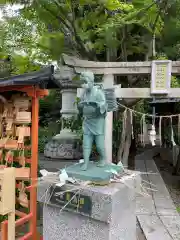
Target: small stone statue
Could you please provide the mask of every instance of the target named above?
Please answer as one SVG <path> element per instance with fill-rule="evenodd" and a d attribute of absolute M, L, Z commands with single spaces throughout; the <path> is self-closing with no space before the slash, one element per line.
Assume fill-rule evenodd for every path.
<path fill-rule="evenodd" d="M 83 85 L 84 91 L 80 99 L 78 106 L 79 111 L 83 116 L 83 148 L 84 162 L 82 166 L 82 170 L 87 170 L 90 156 L 92 149 L 93 142 L 95 141 L 96 147 L 100 157 L 98 164 L 99 167 L 103 167 L 105 164 L 105 147 L 104 143 L 105 137 L 105 119 L 107 111 L 107 106 L 106 97 L 103 89 L 99 86 L 94 86 L 94 74 L 91 72 L 85 72 L 81 74 L 81 79 L 84 83 Z"/>

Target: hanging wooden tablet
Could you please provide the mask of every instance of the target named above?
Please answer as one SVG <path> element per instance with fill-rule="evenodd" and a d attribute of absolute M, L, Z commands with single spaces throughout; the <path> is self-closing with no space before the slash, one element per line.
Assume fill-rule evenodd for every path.
<path fill-rule="evenodd" d="M 25 192 L 25 186 L 23 181 L 21 187 L 19 194 L 18 200 L 21 206 L 26 207 L 24 208 L 28 208 L 29 204 L 28 197 L 27 199 L 27 194 Z M 23 150 L 21 155 L 22 159 L 21 157 L 22 163 L 21 161 L 22 168 L 25 168 L 25 161 L 24 150 Z"/>
<path fill-rule="evenodd" d="M 8 139 L 8 137 L 3 137 L 5 138 L 1 138 L 0 141 L 0 148 L 4 148 L 6 143 Z"/>
<path fill-rule="evenodd" d="M 14 150 L 18 149 L 18 141 L 14 139 L 8 139 L 5 144 L 4 148 L 10 150 Z"/>
<path fill-rule="evenodd" d="M 18 144 L 18 148 L 21 149 L 23 148 L 24 150 L 24 143 L 25 133 L 25 129 L 26 128 L 22 127 L 19 129 Z"/>
<path fill-rule="evenodd" d="M 14 104 L 15 108 L 19 109 L 20 110 L 24 110 L 25 111 L 29 109 L 31 102 L 30 103 L 30 98 L 26 97 L 19 97 L 14 99 Z"/>
<path fill-rule="evenodd" d="M 20 168 L 16 168 L 16 180 L 20 180 L 29 181 L 30 179 L 30 168 L 26 167 L 22 167 Z"/>
<path fill-rule="evenodd" d="M 22 184 L 19 194 L 18 201 L 20 205 L 26 208 L 30 207 L 29 206 L 29 202 L 27 196 L 27 194 L 25 192 L 25 186 L 23 181 Z"/>
<path fill-rule="evenodd" d="M 13 119 L 9 119 L 11 118 L 7 119 L 6 131 L 12 131 Z"/>
<path fill-rule="evenodd" d="M 14 105 L 12 103 L 8 103 L 6 104 L 5 104 L 4 108 L 3 117 L 7 119 L 13 119 L 14 115 Z"/>
<path fill-rule="evenodd" d="M 13 119 L 12 118 L 8 118 L 6 121 L 6 135 L 11 136 L 13 135 L 13 129 L 14 131 L 13 124 Z"/>
<path fill-rule="evenodd" d="M 31 123 L 31 112 L 17 112 L 16 119 L 15 118 L 16 123 L 21 124 L 26 124 L 27 122 L 27 124 Z"/>
<path fill-rule="evenodd" d="M 14 152 L 10 150 L 6 153 L 5 158 L 6 166 L 9 164 L 11 164 L 11 167 L 13 163 L 14 153 Z"/>
<path fill-rule="evenodd" d="M 24 129 L 24 136 L 26 137 L 30 137 L 31 133 L 31 131 L 30 127 L 26 126 L 21 126 L 21 127 L 17 127 L 16 130 L 16 136 L 19 137 L 22 127 Z"/>

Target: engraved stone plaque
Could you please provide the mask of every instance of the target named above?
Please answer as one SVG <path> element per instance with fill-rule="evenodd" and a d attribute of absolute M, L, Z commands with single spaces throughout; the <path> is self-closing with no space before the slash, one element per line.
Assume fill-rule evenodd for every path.
<path fill-rule="evenodd" d="M 61 188 L 56 186 L 55 188 L 53 187 L 51 187 L 51 200 L 50 198 L 51 203 L 52 203 L 59 206 L 59 207 L 63 207 L 66 205 L 65 211 L 66 210 L 68 210 L 83 213 L 89 215 L 91 215 L 92 207 L 92 201 L 90 197 L 70 191 L 64 192 Z"/>

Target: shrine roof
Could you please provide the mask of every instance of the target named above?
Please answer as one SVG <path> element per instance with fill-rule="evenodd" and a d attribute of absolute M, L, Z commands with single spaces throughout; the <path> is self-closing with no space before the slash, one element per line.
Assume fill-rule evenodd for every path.
<path fill-rule="evenodd" d="M 36 85 L 42 88 L 46 89 L 59 88 L 55 82 L 54 79 L 54 66 L 50 66 L 48 67 L 42 68 L 41 70 L 35 71 L 32 72 L 19 75 L 16 75 L 3 78 L 0 78 L 0 88 L 2 87 L 25 86 Z"/>

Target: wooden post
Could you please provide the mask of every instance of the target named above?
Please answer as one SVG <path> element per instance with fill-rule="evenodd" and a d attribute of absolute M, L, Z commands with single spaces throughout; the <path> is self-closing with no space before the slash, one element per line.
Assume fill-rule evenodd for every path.
<path fill-rule="evenodd" d="M 32 240 L 36 240 L 37 238 L 37 181 L 38 161 L 38 122 L 39 118 L 38 114 L 39 110 L 39 100 L 37 96 L 35 91 L 34 97 L 32 99 L 32 127 L 31 131 L 32 135 L 32 143 L 31 141 L 32 147 L 32 155 L 31 160 L 32 158 L 31 173 L 31 179 L 32 187 L 30 193 L 30 211 L 32 214 L 32 218 L 30 226 L 30 230 L 32 233 Z"/>
<path fill-rule="evenodd" d="M 16 183 L 15 178 L 15 170 L 14 168 L 10 168 L 9 170 L 11 174 L 8 179 L 10 184 L 9 183 L 8 191 L 12 194 L 11 197 L 12 211 L 8 213 L 8 240 L 15 240 L 15 181 Z M 7 170 L 7 169 L 5 169 L 6 172 Z M 9 201 L 9 199 L 6 200 Z"/>
<path fill-rule="evenodd" d="M 14 208 L 14 212 L 9 213 L 8 216 L 8 240 L 15 240 L 15 210 Z M 14 198 L 15 200 L 15 197 Z M 15 204 L 15 201 L 14 202 Z"/>
<path fill-rule="evenodd" d="M 15 240 L 15 169 L 13 168 L 6 168 L 2 170 L 0 170 L 0 183 L 1 187 L 0 200 L 0 214 L 3 215 L 8 215 L 8 230 L 3 222 L 2 224 L 2 228 L 1 230 L 2 234 L 1 239 L 6 240 Z"/>
<path fill-rule="evenodd" d="M 108 112 L 106 118 L 105 135 L 105 141 L 106 157 L 106 161 L 110 163 L 111 161 L 112 163 L 112 140 L 113 124 L 113 112 Z M 103 82 L 104 88 L 112 88 L 114 84 L 114 75 L 112 74 L 104 74 L 103 78 Z"/>

